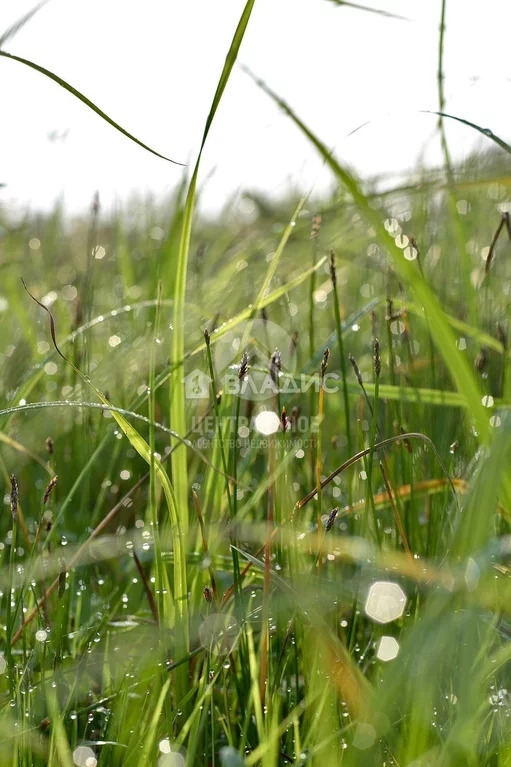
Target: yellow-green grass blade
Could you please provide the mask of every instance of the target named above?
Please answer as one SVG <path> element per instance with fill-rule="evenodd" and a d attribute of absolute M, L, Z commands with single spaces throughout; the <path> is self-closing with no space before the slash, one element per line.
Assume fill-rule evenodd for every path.
<path fill-rule="evenodd" d="M 151 756 L 151 753 L 154 749 L 158 726 L 163 707 L 170 683 L 171 679 L 168 679 L 163 686 L 158 697 L 150 722 L 148 729 L 143 738 L 143 748 L 138 758 L 138 764 L 143 767 L 148 764 Z"/>
<path fill-rule="evenodd" d="M 184 208 L 176 272 L 176 278 L 174 294 L 174 331 L 172 336 L 171 363 L 176 366 L 172 376 L 170 398 L 170 420 L 172 428 L 182 436 L 186 431 L 186 417 L 184 387 L 182 381 L 184 377 L 184 367 L 183 362 L 185 345 L 184 334 L 186 279 L 198 175 L 202 154 L 209 131 L 236 59 L 248 24 L 255 0 L 248 0 L 245 6 L 231 43 L 206 122 L 197 160 L 190 182 Z M 188 526 L 188 499 L 187 456 L 184 450 L 176 450 L 171 458 L 172 476 L 175 487 L 177 504 L 181 514 L 184 534 Z"/>
<path fill-rule="evenodd" d="M 502 149 L 508 153 L 511 153 L 511 146 L 506 142 L 494 133 L 491 129 L 483 127 L 466 119 L 440 111 L 423 110 L 424 113 L 437 115 L 442 118 L 447 118 L 456 121 L 469 127 L 475 130 L 497 144 Z"/>

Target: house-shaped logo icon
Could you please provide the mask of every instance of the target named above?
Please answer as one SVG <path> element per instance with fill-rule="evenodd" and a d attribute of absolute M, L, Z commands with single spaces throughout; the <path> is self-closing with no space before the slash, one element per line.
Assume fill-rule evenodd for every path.
<path fill-rule="evenodd" d="M 185 387 L 185 395 L 187 399 L 205 399 L 209 398 L 210 383 L 212 382 L 212 378 L 208 375 L 198 369 L 195 369 L 181 380 Z"/>

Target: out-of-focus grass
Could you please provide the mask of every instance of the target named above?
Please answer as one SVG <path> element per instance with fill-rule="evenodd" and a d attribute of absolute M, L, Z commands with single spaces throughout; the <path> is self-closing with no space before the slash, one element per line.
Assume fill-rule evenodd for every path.
<path fill-rule="evenodd" d="M 508 468 L 511 451 L 509 351 L 511 164 L 504 144 L 497 143 L 454 168 L 424 171 L 400 189 L 360 181 L 347 172 L 282 100 L 276 100 L 327 161 L 340 185 L 329 199 L 271 201 L 246 193 L 216 223 L 194 215 L 197 173 L 164 205 L 146 201 L 107 217 L 95 201 L 88 220 L 65 221 L 62 211 L 15 220 L 0 208 L 0 468 L 4 490 L 4 513 L 0 519 L 0 579 L 3 653 L 0 657 L 0 764 L 39 765 L 282 765 L 510 765 L 511 491 Z M 234 379 L 269 368 L 282 391 L 255 402 L 236 395 L 217 366 L 228 339 Z M 213 119 L 253 5 L 247 3 L 210 112 Z M 214 379 L 204 398 L 190 398 L 181 379 L 198 371 Z M 57 341 L 69 365 L 53 347 L 46 314 L 23 290 L 20 278 L 55 317 Z M 254 420 L 263 409 L 280 424 L 272 436 L 264 435 L 270 417 Z M 276 356 L 273 329 L 283 340 Z M 248 371 L 239 367 L 248 350 Z"/>

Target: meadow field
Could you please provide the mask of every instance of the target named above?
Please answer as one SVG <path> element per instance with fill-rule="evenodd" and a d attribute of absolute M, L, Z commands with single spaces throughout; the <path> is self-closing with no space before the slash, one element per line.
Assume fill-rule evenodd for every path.
<path fill-rule="evenodd" d="M 69 218 L 58 205 L 51 214 L 14 215 L 0 204 L 0 468 L 4 492 L 0 528 L 0 765 L 84 767 L 240 767 L 284 765 L 434 767 L 511 767 L 511 446 L 509 340 L 511 309 L 511 149 L 503 139 L 474 124 L 482 146 L 461 164 L 450 161 L 444 115 L 436 117 L 444 154 L 443 167 L 418 167 L 398 187 L 384 178 L 358 179 L 269 85 L 253 79 L 315 148 L 332 174 L 333 194 L 320 196 L 300 191 L 276 201 L 248 191 L 213 219 L 198 212 L 200 158 L 255 4 L 249 0 L 239 21 L 212 104 L 196 165 L 183 170 L 183 182 L 169 200 L 137 199 L 107 214 L 96 196 L 87 216 Z"/>

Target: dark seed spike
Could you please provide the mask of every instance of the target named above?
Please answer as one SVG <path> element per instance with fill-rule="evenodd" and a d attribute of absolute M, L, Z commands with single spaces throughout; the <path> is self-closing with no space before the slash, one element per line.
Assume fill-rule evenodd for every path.
<path fill-rule="evenodd" d="M 335 254 L 333 250 L 329 251 L 330 274 L 331 280 L 333 285 L 335 286 L 337 282 L 336 272 L 335 259 Z"/>
<path fill-rule="evenodd" d="M 355 359 L 351 353 L 348 356 L 349 359 L 353 368 L 355 375 L 360 386 L 363 387 L 363 382 L 361 374 L 357 363 Z"/>
<path fill-rule="evenodd" d="M 330 351 L 328 347 L 325 347 L 323 357 L 321 364 L 321 378 L 323 379 L 325 375 L 328 366 L 328 362 L 330 354 Z"/>
<path fill-rule="evenodd" d="M 45 491 L 43 498 L 43 505 L 45 505 L 49 499 L 50 496 L 57 483 L 58 479 L 58 475 L 55 475 L 50 481 Z"/>
<path fill-rule="evenodd" d="M 415 237 L 410 237 L 410 243 L 411 247 L 415 249 L 417 255 L 416 256 L 419 265 L 421 265 L 420 256 L 420 250 L 417 241 Z M 421 268 L 422 270 L 422 265 Z"/>
<path fill-rule="evenodd" d="M 53 315 L 51 311 L 42 303 L 29 291 L 23 278 L 21 278 L 22 283 L 25 289 L 28 294 L 47 314 L 49 318 L 50 326 L 50 332 L 53 344 L 55 349 L 61 358 L 69 364 L 76 370 L 61 351 L 57 343 L 56 338 L 55 320 Z"/>
<path fill-rule="evenodd" d="M 207 586 L 205 586 L 203 590 L 203 594 L 205 599 L 207 603 L 211 603 L 213 599 L 213 593 L 211 589 Z"/>
<path fill-rule="evenodd" d="M 242 357 L 240 363 L 238 371 L 238 378 L 241 382 L 245 377 L 248 371 L 248 361 L 249 363 L 247 352 L 244 352 Z"/>
<path fill-rule="evenodd" d="M 205 328 L 204 331 L 204 337 L 206 345 L 209 349 L 210 343 L 210 334 L 207 328 Z"/>
<path fill-rule="evenodd" d="M 287 414 L 285 406 L 283 408 L 282 406 L 281 419 L 281 424 L 283 432 L 287 431 L 288 425 L 288 421 Z"/>
<path fill-rule="evenodd" d="M 270 371 L 270 376 L 274 384 L 277 385 L 279 373 L 280 373 L 282 369 L 282 365 L 280 351 L 276 348 L 271 356 L 269 369 Z"/>
<path fill-rule="evenodd" d="M 509 217 L 507 213 L 507 220 L 506 217 L 506 213 L 502 213 L 501 219 L 492 239 L 489 249 L 485 264 L 485 275 L 487 275 L 490 269 L 494 254 L 497 242 L 501 232 L 504 226 L 506 226 L 509 235 L 511 238 L 510 230 Z"/>
<path fill-rule="evenodd" d="M 374 338 L 374 370 L 376 378 L 380 377 L 381 369 L 380 344 L 378 338 Z"/>
<path fill-rule="evenodd" d="M 48 436 L 45 443 L 49 454 L 52 455 L 54 452 L 54 442 L 52 438 Z"/>
<path fill-rule="evenodd" d="M 19 493 L 17 481 L 13 473 L 10 476 L 11 493 L 10 491 L 10 505 L 13 522 L 17 522 L 18 510 L 18 503 Z"/>
<path fill-rule="evenodd" d="M 327 520 L 325 524 L 325 532 L 327 532 L 332 528 L 340 508 L 336 507 L 335 507 L 330 513 Z"/>
<path fill-rule="evenodd" d="M 360 386 L 371 415 L 373 415 L 373 408 L 370 400 L 367 394 L 359 368 L 357 363 L 355 359 L 352 354 L 349 354 L 348 357 L 352 365 L 355 375 Z M 377 427 L 379 432 L 378 425 Z"/>

